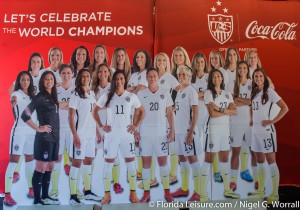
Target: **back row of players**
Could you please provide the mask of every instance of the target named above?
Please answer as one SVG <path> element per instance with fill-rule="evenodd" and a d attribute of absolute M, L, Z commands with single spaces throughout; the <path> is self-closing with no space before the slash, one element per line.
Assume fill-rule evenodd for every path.
<path fill-rule="evenodd" d="M 90 65 L 88 50 L 82 46 L 76 48 L 71 59 L 71 65 L 62 64 L 62 51 L 57 47 L 50 49 L 48 56 L 50 67 L 43 70 L 43 59 L 39 53 L 34 53 L 30 58 L 27 72 L 21 72 L 17 77 L 12 95 L 12 103 L 14 107 L 15 121 L 11 136 L 10 153 L 10 161 L 6 173 L 6 192 L 4 203 L 8 205 L 15 205 L 16 201 L 11 197 L 10 192 L 14 172 L 21 154 L 25 154 L 26 174 L 30 190 L 28 195 L 35 198 L 34 204 L 58 204 L 58 180 L 62 156 L 65 146 L 72 161 L 69 177 L 71 198 L 69 204 L 80 204 L 77 181 L 80 166 L 84 182 L 84 199 L 101 201 L 104 205 L 111 201 L 110 189 L 112 177 L 114 181 L 113 189 L 117 193 L 122 193 L 123 189 L 119 182 L 119 161 L 117 156 L 119 147 L 127 166 L 131 203 L 150 201 L 150 187 L 157 185 L 153 166 L 150 170 L 154 150 L 160 167 L 161 180 L 164 188 L 164 197 L 169 202 L 173 201 L 173 197 L 189 196 L 189 163 L 192 169 L 195 189 L 189 201 L 208 201 L 206 186 L 210 165 L 217 153 L 219 157 L 220 174 L 215 170 L 214 179 L 224 181 L 224 197 L 240 198 L 235 192 L 239 165 L 239 153 L 243 143 L 254 152 L 252 166 L 257 189 L 250 197 L 255 198 L 264 198 L 265 169 L 263 164 L 266 158 L 270 166 L 273 182 L 273 192 L 268 196 L 268 201 L 278 200 L 279 171 L 276 164 L 275 153 L 277 149 L 275 128 L 273 124 L 282 118 L 288 110 L 286 105 L 273 89 L 273 85 L 263 70 L 256 51 L 250 50 L 245 55 L 246 61 L 241 61 L 237 50 L 233 47 L 227 48 L 225 63 L 220 51 L 215 50 L 210 53 L 208 66 L 204 53 L 195 53 L 191 64 L 185 48 L 176 47 L 172 54 L 172 74 L 169 58 L 164 52 L 155 55 L 153 69 L 150 55 L 141 49 L 134 54 L 132 71 L 125 48 L 117 48 L 114 52 L 110 69 L 107 64 L 107 53 L 104 45 L 97 45 L 94 50 L 92 62 Z M 96 149 L 101 147 L 101 141 L 103 145 L 105 194 L 103 200 L 91 191 L 92 164 Z M 170 194 L 169 185 L 177 182 L 177 172 L 178 154 L 181 172 L 181 188 Z M 144 196 L 139 200 L 135 195 L 137 175 L 143 178 Z M 247 161 L 242 161 L 241 176 L 248 181 L 252 179 L 247 166 Z M 140 154 L 142 158 L 142 174 L 136 173 L 135 157 Z M 281 108 L 278 114 L 271 121 L 270 114 L 273 102 Z M 205 151 L 204 163 L 201 167 L 197 156 L 201 150 Z M 228 158 L 232 146 L 230 182 L 228 176 Z M 171 171 L 167 166 L 167 157 L 171 155 Z M 48 195 L 50 177 L 52 181 L 52 191 Z M 139 145 L 139 152 L 135 155 L 135 145 Z M 37 162 L 33 173 L 33 157 Z M 174 102 L 171 98 L 171 92 L 178 92 L 173 94 Z M 33 88 L 37 96 L 33 96 Z M 42 188 L 42 197 L 39 196 Z"/>

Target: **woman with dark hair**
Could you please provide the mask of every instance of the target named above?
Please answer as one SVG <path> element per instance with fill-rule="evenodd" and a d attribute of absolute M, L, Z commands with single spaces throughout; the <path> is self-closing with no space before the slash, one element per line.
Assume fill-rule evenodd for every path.
<path fill-rule="evenodd" d="M 205 155 L 204 162 L 201 169 L 201 200 L 204 201 L 208 200 L 206 192 L 206 188 L 209 172 L 210 166 L 212 163 L 215 155 L 219 155 L 219 163 L 221 175 L 223 179 L 224 185 L 224 197 L 229 198 L 240 198 L 240 195 L 236 194 L 229 188 L 228 171 L 228 159 L 230 148 L 230 115 L 236 115 L 237 111 L 231 94 L 229 91 L 225 91 L 224 79 L 223 75 L 220 70 L 214 69 L 209 73 L 208 84 L 207 89 L 204 94 L 204 101 L 207 106 L 208 111 L 210 116 L 207 124 L 205 145 L 204 147 Z"/>
<path fill-rule="evenodd" d="M 114 50 L 110 66 L 113 72 L 117 70 L 124 70 L 125 72 L 126 77 L 126 81 L 129 81 L 131 74 L 131 67 L 129 57 L 127 52 L 125 48 L 121 47 L 119 47 Z"/>
<path fill-rule="evenodd" d="M 17 204 L 15 200 L 11 196 L 11 187 L 13 180 L 13 176 L 21 155 L 25 154 L 25 172 L 29 188 L 28 197 L 33 199 L 34 195 L 33 194 L 32 183 L 31 181 L 34 168 L 33 153 L 34 131 L 20 119 L 21 115 L 24 110 L 34 97 L 34 90 L 33 81 L 31 76 L 29 72 L 23 71 L 18 74 L 14 88 L 14 91 L 11 96 L 16 98 L 17 104 L 13 104 L 13 112 L 15 120 L 11 133 L 10 138 L 10 148 L 9 152 L 10 156 L 10 160 L 6 170 L 5 177 L 5 195 L 3 203 L 8 206 L 12 206 Z M 34 113 L 32 117 L 33 121 L 36 121 L 36 113 Z"/>
<path fill-rule="evenodd" d="M 238 68 L 238 64 L 240 60 L 240 56 L 238 50 L 234 47 L 228 47 L 225 54 L 225 60 L 224 69 L 227 71 L 229 80 L 228 79 L 228 83 L 234 83 L 234 82 L 236 79 L 236 72 Z M 231 92 L 234 90 L 227 89 Z"/>
<path fill-rule="evenodd" d="M 130 196 L 129 198 L 132 203 L 138 203 L 139 201 L 136 195 L 136 180 L 135 157 L 135 143 L 133 134 L 140 124 L 144 116 L 144 110 L 138 98 L 135 94 L 126 91 L 127 86 L 124 71 L 116 71 L 113 76 L 110 91 L 102 95 L 94 107 L 93 112 L 93 116 L 99 128 L 103 129 L 105 133 L 104 149 L 104 156 L 105 160 L 104 167 L 104 175 L 105 195 L 102 204 L 108 204 L 111 200 L 110 190 L 111 186 L 112 172 L 113 165 L 119 149 L 125 160 L 127 167 L 129 184 L 130 186 Z M 104 121 L 99 117 L 98 112 L 100 110 L 106 110 L 107 115 L 107 119 L 105 123 L 100 123 Z M 135 110 L 132 123 L 130 114 L 133 107 Z"/>
<path fill-rule="evenodd" d="M 89 69 L 92 75 L 92 80 L 94 80 L 94 78 L 97 78 L 96 72 L 100 64 L 108 64 L 108 54 L 105 46 L 101 44 L 97 44 L 94 48 L 93 53 L 91 64 L 90 63 Z"/>
<path fill-rule="evenodd" d="M 251 97 L 252 107 L 252 119 L 252 135 L 251 150 L 255 152 L 257 162 L 258 172 L 258 184 L 259 188 L 254 193 L 249 196 L 249 198 L 264 198 L 265 192 L 265 183 L 266 169 L 264 165 L 265 159 L 268 162 L 271 174 L 272 180 L 273 189 L 272 193 L 268 196 L 267 203 L 270 204 L 275 201 L 279 200 L 278 188 L 279 186 L 279 171 L 276 162 L 277 143 L 276 132 L 274 125 L 276 123 L 283 118 L 288 111 L 288 107 L 284 101 L 270 86 L 270 82 L 264 70 L 260 68 L 253 71 L 253 77 Z M 275 103 L 280 107 L 279 113 L 273 118 L 270 116 L 272 108 Z"/>
<path fill-rule="evenodd" d="M 148 68 L 152 67 L 152 61 L 150 56 L 148 52 L 143 50 L 138 50 L 135 54 L 133 60 L 133 73 L 131 76 L 129 81 L 128 82 L 128 86 L 127 91 L 131 92 L 136 94 L 138 91 L 144 89 L 148 87 L 148 83 L 146 79 L 146 73 Z"/>
<path fill-rule="evenodd" d="M 78 173 L 83 161 L 82 174 L 84 182 L 84 198 L 87 200 L 101 201 L 101 198 L 93 193 L 91 190 L 92 162 L 95 156 L 95 148 L 96 128 L 96 124 L 92 116 L 92 110 L 94 105 L 96 101 L 94 92 L 89 89 L 91 80 L 91 75 L 88 69 L 83 69 L 79 71 L 75 83 L 75 90 L 71 97 L 69 104 L 69 115 L 68 117 L 69 123 L 73 137 L 70 142 L 70 148 L 69 153 L 72 160 L 72 165 L 70 171 L 69 177 L 70 193 L 70 199 L 69 203 L 72 205 L 76 205 L 81 203 L 77 196 L 77 185 Z M 75 122 L 75 114 L 77 118 Z"/>
<path fill-rule="evenodd" d="M 40 78 L 39 87 L 40 91 L 33 99 L 23 112 L 21 117 L 26 124 L 36 131 L 34 146 L 34 158 L 36 161 L 36 165 L 34 173 L 33 172 L 32 182 L 34 193 L 34 205 L 57 205 L 61 203 L 58 200 L 51 198 L 48 193 L 50 183 L 51 173 L 53 169 L 55 161 L 58 161 L 59 139 L 59 118 L 58 109 L 59 105 L 57 96 L 55 75 L 50 71 L 45 71 Z M 36 112 L 39 125 L 36 124 L 32 117 L 35 110 Z M 42 188 L 42 197 L 39 196 Z"/>
<path fill-rule="evenodd" d="M 73 52 L 70 60 L 70 64 L 73 66 L 74 70 L 74 77 L 77 77 L 78 72 L 82 69 L 87 68 L 90 66 L 90 57 L 88 49 L 84 46 L 78 46 Z"/>

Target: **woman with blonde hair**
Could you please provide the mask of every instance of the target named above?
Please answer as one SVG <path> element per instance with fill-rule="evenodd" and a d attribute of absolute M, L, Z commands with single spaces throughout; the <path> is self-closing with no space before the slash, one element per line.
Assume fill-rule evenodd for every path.
<path fill-rule="evenodd" d="M 187 65 L 185 66 L 191 67 L 191 63 L 187 52 L 183 47 L 179 46 L 177 46 L 173 51 L 172 53 L 171 60 L 172 75 L 177 79 L 177 70 L 178 66 L 183 65 Z"/>
<path fill-rule="evenodd" d="M 110 66 L 113 72 L 114 72 L 117 70 L 124 70 L 124 72 L 126 76 L 126 81 L 129 81 L 131 74 L 131 67 L 129 57 L 127 52 L 125 48 L 121 47 L 119 47 L 115 49 L 112 56 L 111 64 Z"/>
<path fill-rule="evenodd" d="M 100 64 L 108 64 L 108 54 L 105 46 L 101 44 L 97 44 L 94 48 L 93 53 L 91 64 L 90 63 L 89 70 L 90 70 L 92 74 L 92 77 L 93 79 L 95 75 L 96 77 L 95 73 Z"/>

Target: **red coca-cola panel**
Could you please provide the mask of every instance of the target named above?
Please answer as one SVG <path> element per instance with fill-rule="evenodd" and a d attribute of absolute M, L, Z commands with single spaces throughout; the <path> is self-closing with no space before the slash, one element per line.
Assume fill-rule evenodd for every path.
<path fill-rule="evenodd" d="M 299 82 L 297 82 L 300 75 L 300 71 L 298 71 L 298 62 L 300 54 L 299 42 L 300 28 L 300 18 L 299 14 L 300 9 L 300 5 L 299 1 L 263 1 L 243 0 L 239 1 L 229 0 L 197 1 L 199 0 L 191 0 L 184 4 L 179 0 L 175 0 L 171 2 L 161 0 L 157 0 L 156 3 L 155 53 L 162 51 L 166 52 L 170 57 L 175 46 L 182 46 L 188 51 L 190 60 L 195 52 L 203 52 L 208 59 L 210 50 L 221 50 L 224 57 L 226 49 L 230 46 L 235 46 L 239 51 L 241 58 L 243 58 L 246 51 L 253 48 L 257 50 L 263 67 L 271 78 L 279 95 L 284 99 L 290 110 L 288 114 L 276 125 L 278 141 L 278 150 L 277 159 L 281 174 L 281 184 L 300 183 L 298 175 L 292 172 L 300 166 L 299 161 L 295 158 L 300 151 L 300 144 L 298 140 L 300 135 L 297 130 L 298 120 L 300 113 L 297 107 L 300 101 L 298 97 L 300 90 Z"/>

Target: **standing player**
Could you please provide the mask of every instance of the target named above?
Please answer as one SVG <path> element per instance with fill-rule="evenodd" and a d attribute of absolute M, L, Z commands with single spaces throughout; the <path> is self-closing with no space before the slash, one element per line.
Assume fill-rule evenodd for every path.
<path fill-rule="evenodd" d="M 70 64 L 73 66 L 74 70 L 74 75 L 76 78 L 79 71 L 90 66 L 90 57 L 88 49 L 84 46 L 79 46 L 74 50 L 70 59 Z"/>
<path fill-rule="evenodd" d="M 230 172 L 231 176 L 230 187 L 233 191 L 236 189 L 237 177 L 239 166 L 239 158 L 241 149 L 242 145 L 246 145 L 245 149 L 242 148 L 242 152 L 244 153 L 242 156 L 241 172 L 241 178 L 249 182 L 254 181 L 248 169 L 248 163 L 248 158 L 244 158 L 243 157 L 245 154 L 243 150 L 246 150 L 247 154 L 251 145 L 251 138 L 250 115 L 250 111 L 251 99 L 252 81 L 249 74 L 249 67 L 245 61 L 239 61 L 238 68 L 235 82 L 234 83 L 233 95 L 234 101 L 237 107 L 237 116 L 231 116 L 231 127 L 230 131 L 231 135 L 231 145 L 232 149 L 231 164 L 231 170 Z M 252 163 L 254 171 L 256 163 L 255 156 L 256 155 L 252 154 Z M 247 160 L 244 164 L 245 159 Z"/>
<path fill-rule="evenodd" d="M 57 89 L 57 94 L 59 105 L 60 132 L 59 139 L 60 139 L 59 146 L 58 160 L 55 164 L 52 173 L 51 178 L 52 184 L 52 188 L 50 192 L 50 196 L 57 199 L 59 194 L 58 185 L 60 174 L 61 167 L 62 155 L 65 149 L 69 151 L 70 140 L 71 136 L 71 132 L 70 127 L 68 121 L 68 117 L 69 101 L 73 92 L 74 92 L 74 88 L 72 85 L 72 79 L 74 74 L 74 70 L 72 66 L 68 64 L 63 64 L 59 67 L 59 71 L 62 81 L 61 85 Z"/>
<path fill-rule="evenodd" d="M 40 78 L 39 87 L 40 91 L 33 99 L 30 104 L 26 107 L 21 116 L 24 122 L 36 131 L 34 146 L 34 158 L 36 161 L 36 166 L 33 174 L 32 181 L 34 192 L 34 204 L 37 205 L 61 204 L 58 200 L 51 198 L 48 194 L 51 176 L 55 161 L 58 161 L 59 139 L 59 123 L 58 104 L 56 87 L 55 86 L 56 82 L 55 75 L 50 71 L 45 71 Z M 36 110 L 39 127 L 32 119 L 32 114 Z M 42 188 L 42 197 L 39 196 Z"/>
<path fill-rule="evenodd" d="M 180 65 L 185 65 L 189 67 L 191 67 L 191 64 L 190 59 L 186 50 L 182 47 L 181 46 L 177 46 L 173 51 L 172 53 L 171 60 L 172 75 L 177 79 L 177 70 Z"/>
<path fill-rule="evenodd" d="M 113 75 L 110 92 L 101 96 L 93 110 L 93 116 L 97 123 L 98 127 L 104 130 L 105 134 L 104 149 L 104 156 L 105 160 L 104 167 L 104 173 L 105 195 L 102 204 L 106 204 L 110 203 L 111 199 L 110 191 L 113 165 L 119 149 L 120 149 L 127 165 L 128 177 L 130 188 L 130 194 L 129 198 L 132 203 L 137 203 L 140 201 L 136 196 L 136 180 L 135 157 L 135 145 L 133 133 L 140 124 L 144 116 L 144 110 L 137 96 L 125 90 L 127 85 L 126 83 L 124 71 L 116 71 Z M 98 114 L 98 111 L 103 109 L 107 111 L 107 119 L 105 124 L 102 124 Z M 133 106 L 135 109 L 133 124 L 130 118 L 130 113 Z"/>
<path fill-rule="evenodd" d="M 129 81 L 131 74 L 131 67 L 129 57 L 127 51 L 126 52 L 125 48 L 119 47 L 114 50 L 111 61 L 111 65 L 110 66 L 113 72 L 117 71 L 118 70 L 123 70 L 125 73 L 126 77 L 126 81 Z"/>
<path fill-rule="evenodd" d="M 81 69 L 78 74 L 75 82 L 76 86 L 75 91 L 71 96 L 69 104 L 69 114 L 68 118 L 73 138 L 71 138 L 69 154 L 72 159 L 72 165 L 70 171 L 69 177 L 70 189 L 70 205 L 76 205 L 81 203 L 77 196 L 77 182 L 79 169 L 83 161 L 82 174 L 84 182 L 84 198 L 87 200 L 92 200 L 99 201 L 102 199 L 94 194 L 91 190 L 91 184 L 92 162 L 95 155 L 95 146 L 96 128 L 96 124 L 92 116 L 92 112 L 93 106 L 96 101 L 94 92 L 89 89 L 90 84 L 91 80 L 91 76 L 90 72 L 86 69 Z M 75 114 L 77 118 L 75 123 Z"/>
<path fill-rule="evenodd" d="M 195 88 L 198 94 L 198 118 L 197 125 L 199 132 L 201 147 L 202 148 L 203 148 L 204 140 L 204 133 L 209 114 L 208 116 L 208 113 L 207 108 L 204 102 L 204 93 L 207 88 L 208 74 L 206 56 L 202 53 L 197 53 L 193 56 L 192 63 L 192 70 L 193 70 L 191 82 L 193 87 Z"/>
<path fill-rule="evenodd" d="M 160 173 L 165 193 L 164 197 L 169 202 L 174 201 L 170 194 L 169 185 L 169 171 L 167 163 L 168 147 L 168 142 L 173 141 L 174 139 L 174 128 L 173 107 L 172 109 L 173 102 L 169 90 L 158 87 L 158 70 L 154 68 L 147 69 L 147 79 L 149 88 L 139 91 L 137 95 L 141 102 L 141 103 L 145 110 L 145 117 L 140 126 L 139 133 L 135 133 L 135 137 L 139 142 L 143 164 L 142 176 L 143 178 L 144 195 L 140 201 L 142 203 L 149 202 L 150 198 L 150 184 L 151 176 L 150 167 L 152 160 L 153 150 L 157 158 L 160 169 Z M 170 126 L 170 130 L 168 134 L 166 134 L 166 125 L 167 127 L 166 115 Z"/>
<path fill-rule="evenodd" d="M 267 75 L 263 69 L 259 68 L 254 71 L 253 76 L 252 90 L 251 94 L 252 108 L 252 137 L 251 148 L 255 153 L 257 159 L 257 163 L 259 178 L 259 188 L 253 194 L 248 197 L 253 198 L 263 198 L 265 193 L 264 189 L 265 185 L 265 180 L 266 170 L 264 166 L 265 158 L 269 165 L 271 173 L 273 187 L 273 191 L 268 197 L 267 201 L 270 205 L 274 201 L 278 201 L 279 199 L 278 189 L 279 183 L 279 172 L 278 167 L 276 163 L 277 141 L 275 128 L 274 124 L 283 118 L 288 111 L 288 107 L 284 101 L 274 90 L 269 87 L 269 81 Z M 272 120 L 270 115 L 273 104 L 277 104 L 280 108 L 279 113 Z"/>
<path fill-rule="evenodd" d="M 189 164 L 191 167 L 193 172 L 194 184 L 194 191 L 193 195 L 189 199 L 189 201 L 200 201 L 200 164 L 197 155 L 200 154 L 201 150 L 199 135 L 197 127 L 198 109 L 198 99 L 196 90 L 190 85 L 190 80 L 192 73 L 190 68 L 184 65 L 178 67 L 177 73 L 178 77 L 181 87 L 178 92 L 176 97 L 175 104 L 176 113 L 175 118 L 175 149 L 176 153 L 179 157 L 181 172 L 181 181 L 182 179 L 181 187 L 171 194 L 171 196 L 176 197 L 187 197 L 189 194 Z"/>
<path fill-rule="evenodd" d="M 92 75 L 92 81 L 97 78 L 97 70 L 100 64 L 108 64 L 108 54 L 105 46 L 101 44 L 97 44 L 94 48 L 93 53 L 93 55 L 89 69 Z"/>
<path fill-rule="evenodd" d="M 34 196 L 32 185 L 31 181 L 34 168 L 33 153 L 33 149 L 34 137 L 35 133 L 33 129 L 32 129 L 21 120 L 20 119 L 22 113 L 27 106 L 31 101 L 34 96 L 34 90 L 33 81 L 31 76 L 27 71 L 23 71 L 18 74 L 14 88 L 16 90 L 12 93 L 11 97 L 16 97 L 15 101 L 18 101 L 18 103 L 13 105 L 13 112 L 15 120 L 11 133 L 10 138 L 10 148 L 9 152 L 10 156 L 10 160 L 6 170 L 5 177 L 5 195 L 3 203 L 8 206 L 12 206 L 17 204 L 15 200 L 11 196 L 11 187 L 13 180 L 14 171 L 22 154 L 25 154 L 25 171 L 29 188 L 28 197 L 33 198 Z M 33 121 L 36 121 L 36 112 L 34 112 L 32 116 Z"/>
<path fill-rule="evenodd" d="M 224 185 L 224 197 L 229 198 L 240 198 L 240 196 L 232 191 L 229 187 L 228 172 L 228 159 L 230 148 L 230 115 L 236 115 L 236 110 L 234 102 L 232 96 L 230 92 L 224 90 L 224 78 L 220 70 L 214 69 L 210 72 L 209 76 L 207 89 L 204 94 L 204 100 L 208 110 L 209 114 L 208 127 L 206 133 L 206 138 L 204 150 L 205 152 L 205 157 L 204 162 L 201 169 L 201 200 L 204 201 L 208 200 L 206 192 L 206 187 L 209 173 L 210 165 L 217 154 L 219 156 L 220 164 L 219 162 L 221 175 L 223 179 Z"/>

